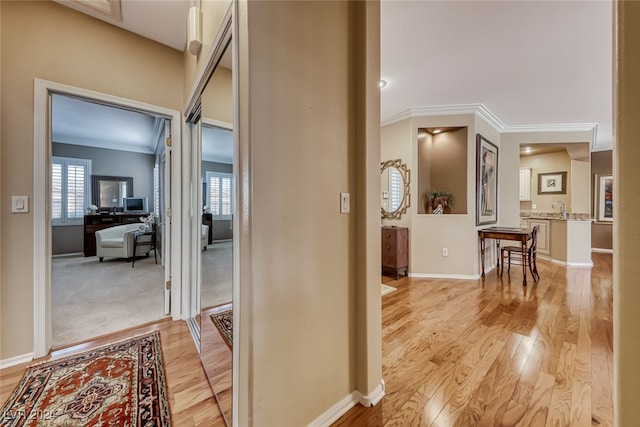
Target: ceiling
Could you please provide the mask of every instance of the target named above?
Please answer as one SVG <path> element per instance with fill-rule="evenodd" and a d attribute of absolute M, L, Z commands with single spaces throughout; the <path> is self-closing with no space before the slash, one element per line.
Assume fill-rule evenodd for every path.
<path fill-rule="evenodd" d="M 381 76 L 388 84 L 381 91 L 381 118 L 383 124 L 411 108 L 475 104 L 482 104 L 508 126 L 562 125 L 584 123 L 597 123 L 597 141 L 605 147 L 612 144 L 612 4 L 610 0 L 592 1 L 422 1 L 382 0 L 381 5 Z M 102 17 L 98 18 L 179 50 L 184 50 L 188 9 L 191 2 L 187 0 L 121 0 L 122 22 Z M 77 6 L 66 0 L 55 0 L 69 6 Z"/>

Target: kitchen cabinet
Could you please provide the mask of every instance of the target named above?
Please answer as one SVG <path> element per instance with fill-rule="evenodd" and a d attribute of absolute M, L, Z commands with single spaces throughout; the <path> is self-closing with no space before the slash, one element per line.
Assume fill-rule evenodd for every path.
<path fill-rule="evenodd" d="M 549 256 L 551 254 L 550 245 L 550 220 L 529 219 L 528 224 L 528 228 L 532 228 L 538 225 L 539 229 L 537 236 L 537 254 Z"/>
<path fill-rule="evenodd" d="M 519 189 L 519 201 L 531 201 L 531 168 L 520 168 Z"/>

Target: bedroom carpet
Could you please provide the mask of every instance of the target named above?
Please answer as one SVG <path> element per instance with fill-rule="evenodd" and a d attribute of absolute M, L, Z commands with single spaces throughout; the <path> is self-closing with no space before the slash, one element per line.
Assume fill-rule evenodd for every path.
<path fill-rule="evenodd" d="M 137 258 L 134 269 L 125 259 L 105 258 L 101 264 L 96 257 L 84 257 L 80 255 L 58 257 L 52 258 L 52 315 L 53 331 L 52 344 L 54 348 L 76 343 L 106 334 L 162 319 L 164 315 L 164 271 L 160 261 L 155 265 L 153 256 Z M 232 241 L 210 244 L 206 251 L 202 251 L 202 271 L 203 285 L 201 298 L 203 307 L 211 307 L 231 302 L 232 290 Z"/>

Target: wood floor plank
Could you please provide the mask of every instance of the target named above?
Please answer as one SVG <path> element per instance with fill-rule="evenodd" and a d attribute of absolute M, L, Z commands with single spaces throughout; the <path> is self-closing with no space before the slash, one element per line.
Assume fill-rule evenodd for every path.
<path fill-rule="evenodd" d="M 569 268 L 539 260 L 540 281 L 522 287 L 522 270 L 516 269 L 500 278 L 493 269 L 482 281 L 405 278 L 387 282 L 399 289 L 382 298 L 383 377 L 386 383 L 386 397 L 374 408 L 354 407 L 333 425 L 340 426 L 385 426 L 438 425 L 468 427 L 475 426 L 579 426 L 596 425 L 613 426 L 612 381 L 613 364 L 612 319 L 613 292 L 610 254 L 593 254 L 594 268 Z"/>

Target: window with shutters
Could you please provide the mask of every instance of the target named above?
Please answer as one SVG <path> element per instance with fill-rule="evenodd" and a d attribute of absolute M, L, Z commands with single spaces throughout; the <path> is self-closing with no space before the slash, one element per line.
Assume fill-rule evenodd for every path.
<path fill-rule="evenodd" d="M 208 211 L 213 214 L 214 219 L 231 219 L 233 207 L 232 206 L 232 175 L 228 173 L 211 172 L 207 172 L 206 177 L 208 185 L 207 199 Z"/>
<path fill-rule="evenodd" d="M 53 225 L 73 225 L 82 224 L 84 216 L 90 203 L 90 190 L 89 179 L 91 172 L 91 160 L 83 159 L 60 157 L 53 156 L 51 170 L 51 216 Z"/>

